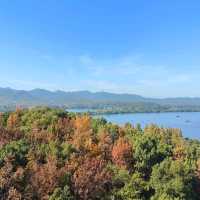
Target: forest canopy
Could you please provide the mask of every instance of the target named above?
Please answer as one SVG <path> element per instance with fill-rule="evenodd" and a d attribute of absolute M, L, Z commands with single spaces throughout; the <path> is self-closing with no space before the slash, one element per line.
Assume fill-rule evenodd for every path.
<path fill-rule="evenodd" d="M 62 110 L 43 107 L 29 109 L 18 109 L 14 112 L 6 112 L 0 114 L 0 199 L 3 200 L 72 200 L 196 200 L 200 199 L 200 142 L 196 140 L 184 139 L 179 129 L 163 128 L 153 124 L 147 125 L 143 130 L 139 124 L 133 125 L 128 123 L 123 126 L 119 126 L 111 123 L 102 118 L 93 118 L 87 114 L 76 114 L 67 112 Z"/>

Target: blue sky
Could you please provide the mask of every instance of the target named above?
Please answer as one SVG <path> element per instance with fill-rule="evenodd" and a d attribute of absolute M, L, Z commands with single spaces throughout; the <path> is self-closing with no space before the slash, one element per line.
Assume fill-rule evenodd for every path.
<path fill-rule="evenodd" d="M 77 90 L 105 91 L 121 93 L 133 93 L 153 97 L 196 96 L 200 96 L 200 0 L 169 0 L 165 1 L 159 0 L 100 0 L 15 0 L 11 1 L 1 0 L 0 5 L 0 86 L 21 89 L 43 88 L 53 90 L 64 90 L 68 91 Z"/>

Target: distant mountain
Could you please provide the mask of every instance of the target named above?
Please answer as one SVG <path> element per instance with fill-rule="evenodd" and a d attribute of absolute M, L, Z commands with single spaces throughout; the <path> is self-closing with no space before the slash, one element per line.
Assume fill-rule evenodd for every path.
<path fill-rule="evenodd" d="M 127 102 L 140 101 L 144 100 L 144 98 L 138 95 L 126 94 L 116 94 L 104 92 L 98 92 L 94 93 L 87 91 L 66 92 L 62 91 L 54 91 L 54 92 L 42 89 L 36 89 L 28 91 L 22 90 L 17 90 L 9 88 L 0 88 L 0 105 L 25 104 L 24 105 L 40 104 L 53 105 L 65 105 L 73 103 L 90 102 Z"/>
<path fill-rule="evenodd" d="M 7 107 L 22 106 L 26 107 L 33 106 L 53 106 L 76 107 L 81 107 L 102 108 L 118 106 L 118 107 L 126 105 L 136 105 L 142 107 L 142 105 L 148 106 L 149 105 L 157 105 L 162 106 L 179 107 L 183 108 L 184 107 L 200 108 L 200 98 L 191 98 L 187 97 L 183 98 L 165 98 L 161 99 L 151 98 L 146 98 L 138 95 L 132 94 L 119 94 L 104 92 L 77 91 L 73 92 L 57 91 L 50 91 L 42 89 L 36 89 L 28 91 L 22 90 L 17 90 L 9 88 L 0 88 L 0 107 Z"/>

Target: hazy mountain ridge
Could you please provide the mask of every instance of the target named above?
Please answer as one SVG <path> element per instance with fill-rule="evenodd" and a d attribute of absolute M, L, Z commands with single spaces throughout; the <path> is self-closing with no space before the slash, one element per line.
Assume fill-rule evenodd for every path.
<path fill-rule="evenodd" d="M 184 106 L 193 108 L 200 107 L 200 98 L 181 97 L 175 98 L 146 98 L 139 95 L 133 94 L 120 94 L 105 92 L 76 91 L 72 92 L 67 92 L 58 90 L 56 91 L 52 91 L 41 89 L 34 89 L 29 91 L 23 90 L 18 90 L 10 88 L 0 88 L 0 106 L 15 106 L 19 105 L 27 107 L 30 106 L 38 106 L 42 105 L 51 106 L 82 107 L 88 107 L 99 108 L 109 106 L 120 107 L 125 105 L 132 106 L 136 105 L 142 107 L 147 106 L 145 107 L 151 106 L 151 107 L 160 106 L 171 106 L 171 107 L 175 106 L 183 108 Z"/>

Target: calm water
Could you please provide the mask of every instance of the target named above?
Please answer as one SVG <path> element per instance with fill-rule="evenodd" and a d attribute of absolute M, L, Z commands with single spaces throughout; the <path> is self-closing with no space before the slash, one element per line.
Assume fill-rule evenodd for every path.
<path fill-rule="evenodd" d="M 108 120 L 107 121 L 119 124 L 124 124 L 127 122 L 129 122 L 133 124 L 140 123 L 143 127 L 148 124 L 152 123 L 165 127 L 176 128 L 180 128 L 182 131 L 184 136 L 190 138 L 196 139 L 200 139 L 200 112 L 187 112 L 185 113 L 145 113 L 125 114 L 119 114 L 103 115 L 101 116 Z M 88 111 L 86 110 L 70 110 L 75 112 Z"/>
<path fill-rule="evenodd" d="M 129 122 L 133 124 L 140 123 L 143 127 L 148 124 L 152 123 L 165 127 L 176 128 L 180 128 L 182 131 L 184 136 L 190 138 L 196 139 L 200 139 L 200 112 L 190 112 L 188 113 L 147 113 L 127 114 L 118 114 L 108 115 L 104 115 L 102 116 L 108 120 L 108 121 L 120 124 L 125 124 L 123 123 Z"/>

